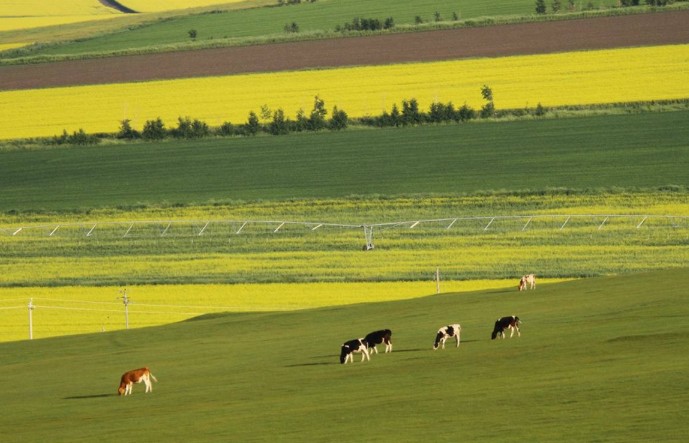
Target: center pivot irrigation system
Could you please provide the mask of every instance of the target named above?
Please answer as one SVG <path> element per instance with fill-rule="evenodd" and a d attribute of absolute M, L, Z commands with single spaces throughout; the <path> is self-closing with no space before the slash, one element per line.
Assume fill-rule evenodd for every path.
<path fill-rule="evenodd" d="M 308 231 L 330 228 L 353 230 L 363 230 L 365 243 L 363 249 L 368 250 L 374 249 L 374 232 L 393 228 L 404 229 L 413 229 L 421 226 L 449 231 L 463 226 L 477 232 L 494 230 L 511 231 L 528 231 L 538 223 L 550 229 L 561 230 L 574 226 L 600 230 L 614 223 L 629 228 L 689 228 L 689 215 L 593 214 L 559 214 L 555 215 L 517 215 L 471 216 L 415 220 L 367 224 L 268 220 L 228 220 L 224 219 L 202 220 L 146 220 L 128 221 L 72 222 L 49 224 L 34 224 L 0 228 L 0 232 L 12 236 L 20 236 L 24 235 L 54 237 L 64 233 L 95 239 L 99 233 L 110 238 L 149 238 L 198 237 L 206 235 L 240 235 L 255 227 L 253 232 L 276 234 L 289 228 L 297 228 Z"/>

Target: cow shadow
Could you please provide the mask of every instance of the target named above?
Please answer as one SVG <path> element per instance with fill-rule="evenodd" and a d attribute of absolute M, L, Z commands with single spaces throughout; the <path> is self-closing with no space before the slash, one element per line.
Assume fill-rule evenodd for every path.
<path fill-rule="evenodd" d="M 116 393 L 103 393 L 101 394 L 93 394 L 87 395 L 71 396 L 65 397 L 62 399 L 69 400 L 74 400 L 95 399 L 100 398 L 115 397 L 120 396 Z"/>
<path fill-rule="evenodd" d="M 335 361 L 329 362 L 331 361 L 327 362 L 319 362 L 305 363 L 286 365 L 285 367 L 289 368 L 298 367 L 320 366 L 331 365 L 340 365 L 339 361 Z"/>
<path fill-rule="evenodd" d="M 284 366 L 289 368 L 296 367 L 322 366 L 339 364 L 339 355 L 332 354 L 330 355 L 325 355 L 313 356 L 309 357 L 309 360 L 320 360 L 318 361 L 307 362 L 288 365 Z"/>

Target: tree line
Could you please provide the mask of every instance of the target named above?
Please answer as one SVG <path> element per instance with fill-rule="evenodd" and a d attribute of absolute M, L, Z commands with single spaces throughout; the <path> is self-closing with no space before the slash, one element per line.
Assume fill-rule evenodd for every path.
<path fill-rule="evenodd" d="M 134 128 L 130 119 L 120 121 L 119 130 L 114 134 L 87 134 L 82 128 L 70 134 L 65 130 L 61 135 L 49 139 L 48 144 L 88 145 L 100 143 L 104 139 L 158 141 L 166 139 L 196 139 L 214 136 L 229 137 L 233 136 L 244 137 L 256 136 L 260 134 L 285 135 L 290 133 L 344 130 L 351 125 L 381 128 L 425 125 L 426 124 L 459 123 L 477 119 L 485 119 L 509 115 L 522 116 L 526 114 L 541 116 L 545 114 L 545 110 L 540 104 L 534 109 L 497 111 L 494 105 L 492 89 L 485 84 L 480 91 L 485 103 L 478 111 L 467 104 L 457 107 L 451 102 L 447 103 L 433 102 L 426 111 L 421 110 L 415 98 L 402 101 L 401 106 L 394 104 L 390 112 L 384 111 L 381 115 L 360 117 L 355 119 L 350 118 L 345 111 L 334 106 L 329 114 L 324 100 L 316 95 L 313 107 L 309 113 L 300 108 L 294 119 L 287 117 L 283 109 L 272 110 L 266 105 L 262 106 L 259 113 L 251 110 L 245 122 L 236 125 L 227 121 L 216 127 L 209 126 L 206 122 L 188 117 L 178 117 L 176 126 L 168 127 L 160 117 L 145 121 L 141 130 Z"/>

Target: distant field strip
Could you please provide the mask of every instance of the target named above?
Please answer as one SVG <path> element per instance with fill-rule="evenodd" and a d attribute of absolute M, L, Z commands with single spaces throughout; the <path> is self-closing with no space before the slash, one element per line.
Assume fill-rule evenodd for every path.
<path fill-rule="evenodd" d="M 330 306 L 398 300 L 427 296 L 436 292 L 436 284 L 430 279 L 425 282 L 270 284 L 203 285 L 146 285 L 127 288 L 129 319 L 130 328 L 153 326 L 180 321 L 207 313 L 236 312 L 285 311 Z M 63 335 L 117 330 L 125 328 L 125 311 L 120 287 L 72 287 L 54 288 L 0 288 L 0 320 L 4 326 L 0 342 L 28 339 L 28 307 L 30 299 L 33 307 L 34 339 Z M 461 292 L 517 287 L 513 280 L 479 280 L 475 281 L 441 281 L 441 292 Z M 551 284 L 563 279 L 548 279 Z"/>
<path fill-rule="evenodd" d="M 122 120 L 130 119 L 134 128 L 142 128 L 145 121 L 160 117 L 168 126 L 174 126 L 179 116 L 201 119 L 211 125 L 219 125 L 226 121 L 236 124 L 245 122 L 250 111 L 259 112 L 264 105 L 273 110 L 280 109 L 293 118 L 299 109 L 310 111 L 316 94 L 324 100 L 329 111 L 334 106 L 346 111 L 350 117 L 377 115 L 406 99 L 416 98 L 425 111 L 434 102 L 468 104 L 477 109 L 484 104 L 479 91 L 484 84 L 492 87 L 496 109 L 548 106 L 659 100 L 688 98 L 689 44 L 653 47 L 427 63 L 200 78 L 121 84 L 0 92 L 0 117 L 4 123 L 0 139 L 7 139 L 57 135 L 63 131 L 116 132 Z"/>

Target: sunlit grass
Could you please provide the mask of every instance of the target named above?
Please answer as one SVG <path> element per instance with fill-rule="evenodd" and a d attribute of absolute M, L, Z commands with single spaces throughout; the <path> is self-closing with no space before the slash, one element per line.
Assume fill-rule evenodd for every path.
<path fill-rule="evenodd" d="M 29 335 L 28 313 L 30 300 L 32 304 L 33 339 L 63 335 L 101 332 L 125 329 L 127 318 L 131 329 L 181 321 L 208 313 L 239 312 L 287 311 L 322 307 L 409 299 L 435 294 L 439 286 L 429 276 L 429 280 L 420 282 L 340 283 L 271 284 L 203 285 L 147 285 L 124 287 L 113 286 L 97 287 L 90 286 L 7 288 L 0 288 L 0 320 L 4 327 L 0 341 L 25 340 Z M 516 288 L 516 282 L 511 280 L 443 281 L 439 285 L 440 292 L 465 292 L 489 289 Z M 126 318 L 123 296 L 125 289 L 129 301 Z M 548 279 L 538 284 L 558 282 L 563 279 Z"/>

